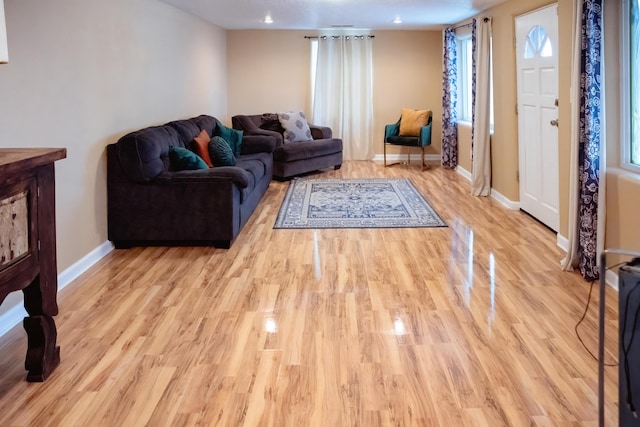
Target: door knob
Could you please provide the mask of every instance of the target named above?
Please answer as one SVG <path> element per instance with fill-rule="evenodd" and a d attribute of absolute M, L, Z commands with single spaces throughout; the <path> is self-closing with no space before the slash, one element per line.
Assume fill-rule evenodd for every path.
<path fill-rule="evenodd" d="M 552 126 L 558 127 L 559 123 L 559 120 L 557 119 L 553 120 L 551 120 L 550 123 Z"/>

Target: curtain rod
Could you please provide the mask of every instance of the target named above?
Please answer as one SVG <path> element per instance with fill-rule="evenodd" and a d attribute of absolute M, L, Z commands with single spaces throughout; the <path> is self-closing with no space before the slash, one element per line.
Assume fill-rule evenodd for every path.
<path fill-rule="evenodd" d="M 327 39 L 327 37 L 338 38 L 343 36 L 338 35 L 334 35 L 332 36 L 304 36 L 305 39 L 316 39 L 320 38 Z M 345 35 L 345 37 L 353 37 L 358 38 L 360 37 L 364 39 L 365 35 Z M 366 35 L 366 37 L 371 38 L 375 38 L 375 36 L 373 35 Z"/>
<path fill-rule="evenodd" d="M 460 29 L 460 28 L 469 27 L 473 25 L 473 23 L 471 22 L 466 24 L 465 24 L 454 27 L 452 27 L 453 30 Z M 485 22 L 486 22 L 490 19 L 488 17 L 484 17 L 483 20 Z"/>
<path fill-rule="evenodd" d="M 470 27 L 474 24 L 471 23 L 467 23 L 467 24 L 460 25 L 455 27 L 452 27 L 453 30 L 456 30 L 461 28 Z"/>

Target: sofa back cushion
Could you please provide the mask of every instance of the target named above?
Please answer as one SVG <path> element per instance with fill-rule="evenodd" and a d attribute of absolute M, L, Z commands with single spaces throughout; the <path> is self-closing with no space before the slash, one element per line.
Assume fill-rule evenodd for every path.
<path fill-rule="evenodd" d="M 260 116 L 260 122 L 259 127 L 262 129 L 277 132 L 281 134 L 284 134 L 284 129 L 281 124 L 277 113 L 265 113 Z"/>
<path fill-rule="evenodd" d="M 211 116 L 205 115 L 200 115 L 200 116 L 190 119 L 193 122 L 198 126 L 200 130 L 206 130 L 209 136 L 215 135 L 216 128 L 221 125 L 219 121 L 215 118 Z"/>
<path fill-rule="evenodd" d="M 198 125 L 192 120 L 177 120 L 165 124 L 165 126 L 169 126 L 173 128 L 178 132 L 179 138 L 182 141 L 186 144 L 193 140 L 201 131 Z"/>
<path fill-rule="evenodd" d="M 117 142 L 119 160 L 125 174 L 132 180 L 136 182 L 146 182 L 150 181 L 166 170 L 169 170 L 170 162 L 168 155 L 170 146 L 185 147 L 184 143 L 180 139 L 177 131 L 172 126 L 155 126 L 135 131 L 124 136 Z"/>

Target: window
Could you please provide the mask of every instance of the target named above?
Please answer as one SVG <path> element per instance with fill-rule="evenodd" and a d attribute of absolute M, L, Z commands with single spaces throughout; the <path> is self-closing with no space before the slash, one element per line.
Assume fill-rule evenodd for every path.
<path fill-rule="evenodd" d="M 640 57 L 639 53 L 640 47 L 640 41 L 639 6 L 640 0 L 632 0 L 630 10 L 630 57 L 629 62 L 631 66 L 630 73 L 631 99 L 630 103 L 631 111 L 631 150 L 630 161 L 633 165 L 640 166 L 640 65 Z"/>
<path fill-rule="evenodd" d="M 473 50 L 471 34 L 458 39 L 458 74 L 457 78 L 458 86 L 458 117 L 459 121 L 468 122 L 472 121 L 472 82 Z M 490 86 L 490 123 L 491 131 L 493 131 L 494 119 L 493 96 L 493 59 L 490 64 L 490 73 L 491 77 Z"/>
<path fill-rule="evenodd" d="M 544 28 L 538 25 L 536 25 L 529 31 L 526 42 L 525 49 L 524 58 L 527 59 L 539 57 L 552 57 L 553 54 L 551 42 Z"/>
<path fill-rule="evenodd" d="M 473 54 L 472 49 L 472 40 L 470 36 L 458 40 L 458 88 L 458 117 L 460 121 L 472 122 L 472 58 Z"/>

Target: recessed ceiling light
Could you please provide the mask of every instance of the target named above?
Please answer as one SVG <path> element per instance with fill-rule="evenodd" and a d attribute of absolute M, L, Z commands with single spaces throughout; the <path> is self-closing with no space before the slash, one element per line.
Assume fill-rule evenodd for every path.
<path fill-rule="evenodd" d="M 270 15 L 266 15 L 264 19 L 264 23 L 269 24 L 273 23 L 272 17 Z"/>
<path fill-rule="evenodd" d="M 402 20 L 398 17 L 396 17 L 393 21 L 393 23 L 397 24 L 401 24 L 402 22 Z"/>

